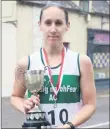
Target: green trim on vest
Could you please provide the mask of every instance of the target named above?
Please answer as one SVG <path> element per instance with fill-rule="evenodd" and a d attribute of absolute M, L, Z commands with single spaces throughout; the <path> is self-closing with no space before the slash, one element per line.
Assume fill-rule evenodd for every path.
<path fill-rule="evenodd" d="M 42 47 L 40 50 L 41 60 L 44 66 L 45 66 L 42 53 Z M 51 67 L 51 69 L 55 69 L 59 67 L 60 67 L 61 64 L 57 65 L 59 66 Z"/>
<path fill-rule="evenodd" d="M 30 68 L 30 56 L 28 56 L 28 69 L 27 70 L 31 69 Z M 28 94 L 28 99 L 30 97 Z M 27 90 L 28 92 L 29 95 L 29 90 Z"/>
<path fill-rule="evenodd" d="M 57 103 L 73 103 L 80 102 L 80 76 L 72 75 L 64 75 L 63 78 L 62 84 L 60 90 L 58 94 L 58 98 Z M 53 94 L 52 89 L 50 83 L 47 85 L 46 85 L 49 79 L 47 75 L 46 75 L 44 79 L 45 80 L 44 82 L 44 86 L 45 86 L 41 92 L 40 93 L 40 103 L 43 104 L 50 104 L 54 103 Z M 58 79 L 58 75 L 53 75 L 54 85 L 56 88 L 56 84 Z M 28 91 L 28 97 L 32 96 L 31 95 L 30 91 L 29 93 Z"/>
<path fill-rule="evenodd" d="M 28 71 L 30 67 L 30 56 L 28 56 Z"/>
<path fill-rule="evenodd" d="M 80 65 L 79 58 L 80 54 L 78 54 L 78 58 L 77 59 L 78 65 L 79 75 L 81 75 L 80 69 Z"/>

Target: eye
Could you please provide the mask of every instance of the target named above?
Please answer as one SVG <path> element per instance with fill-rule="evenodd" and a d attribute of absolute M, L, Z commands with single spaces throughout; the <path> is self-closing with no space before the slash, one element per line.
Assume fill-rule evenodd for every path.
<path fill-rule="evenodd" d="M 56 26 L 61 26 L 63 24 L 62 21 L 58 20 L 55 22 Z"/>
<path fill-rule="evenodd" d="M 45 24 L 48 26 L 50 26 L 52 24 L 51 20 L 47 20 L 46 22 L 45 20 Z"/>

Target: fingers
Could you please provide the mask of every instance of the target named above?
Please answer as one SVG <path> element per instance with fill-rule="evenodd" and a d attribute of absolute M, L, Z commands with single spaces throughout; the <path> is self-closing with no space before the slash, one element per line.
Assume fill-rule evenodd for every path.
<path fill-rule="evenodd" d="M 30 99 L 30 102 L 31 100 L 34 104 L 39 105 L 40 102 L 39 95 L 36 96 L 32 95 Z"/>
<path fill-rule="evenodd" d="M 35 105 L 36 104 L 37 105 L 41 104 L 40 103 L 39 95 L 36 96 L 32 95 L 30 99 L 29 97 L 28 99 L 24 101 L 24 107 L 25 113 L 26 113 L 32 109 Z"/>
<path fill-rule="evenodd" d="M 24 109 L 25 113 L 26 113 L 31 110 L 34 106 L 34 103 L 33 103 L 28 99 L 24 101 Z"/>

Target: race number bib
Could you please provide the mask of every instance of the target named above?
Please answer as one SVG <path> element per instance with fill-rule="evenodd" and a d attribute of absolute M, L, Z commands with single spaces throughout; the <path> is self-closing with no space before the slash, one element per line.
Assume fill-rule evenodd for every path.
<path fill-rule="evenodd" d="M 42 104 L 42 110 L 46 112 L 46 118 L 50 123 L 52 126 L 53 127 L 59 126 L 64 124 L 68 121 L 70 121 L 78 110 L 77 105 L 78 104 L 57 104 L 57 107 L 55 108 L 54 109 L 53 104 Z"/>

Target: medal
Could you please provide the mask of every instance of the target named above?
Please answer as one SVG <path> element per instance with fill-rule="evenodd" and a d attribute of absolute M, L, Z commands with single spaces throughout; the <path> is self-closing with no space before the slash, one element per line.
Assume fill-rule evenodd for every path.
<path fill-rule="evenodd" d="M 58 107 L 57 106 L 57 101 L 56 103 L 57 99 L 57 95 L 61 86 L 62 81 L 63 77 L 63 71 L 64 63 L 64 59 L 66 51 L 65 48 L 63 48 L 62 53 L 62 57 L 60 71 L 58 78 L 58 83 L 57 81 L 56 90 L 53 84 L 52 74 L 51 69 L 49 65 L 48 58 L 47 54 L 44 48 L 42 49 L 42 53 L 44 60 L 44 64 L 45 64 L 47 68 L 47 72 L 52 88 L 52 89 L 54 93 L 54 99 L 55 103 L 54 104 L 54 108 Z"/>
<path fill-rule="evenodd" d="M 57 102 L 56 104 L 57 98 L 58 97 L 55 98 L 54 96 L 54 100 L 55 102 L 53 107 L 56 108 L 57 106 Z"/>

